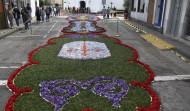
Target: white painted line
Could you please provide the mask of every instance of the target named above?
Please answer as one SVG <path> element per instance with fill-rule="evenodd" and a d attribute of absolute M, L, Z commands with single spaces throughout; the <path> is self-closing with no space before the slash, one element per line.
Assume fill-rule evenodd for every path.
<path fill-rule="evenodd" d="M 21 67 L 19 66 L 8 66 L 10 67 L 6 66 L 0 66 L 0 69 L 16 69 Z"/>
<path fill-rule="evenodd" d="M 29 37 L 29 35 L 25 36 L 8 36 L 9 39 L 9 37 L 14 38 L 18 38 Z M 42 35 L 33 35 L 36 36 L 44 36 Z"/>
<path fill-rule="evenodd" d="M 190 75 L 178 75 L 174 76 L 157 76 L 155 77 L 155 81 L 168 81 L 181 80 L 190 80 Z"/>
<path fill-rule="evenodd" d="M 34 27 L 52 27 L 50 26 L 31 26 Z"/>
<path fill-rule="evenodd" d="M 7 80 L 0 80 L 0 86 L 8 85 L 7 84 Z"/>
<path fill-rule="evenodd" d="M 57 23 L 57 20 L 56 22 L 51 28 L 48 32 L 44 37 L 45 39 L 47 36 Z"/>

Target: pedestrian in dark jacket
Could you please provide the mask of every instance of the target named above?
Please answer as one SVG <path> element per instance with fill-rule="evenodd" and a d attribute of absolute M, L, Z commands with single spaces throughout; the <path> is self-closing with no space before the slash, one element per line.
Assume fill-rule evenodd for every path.
<path fill-rule="evenodd" d="M 110 7 L 108 7 L 107 12 L 107 19 L 109 19 L 110 11 Z"/>
<path fill-rule="evenodd" d="M 24 25 L 25 25 L 25 29 L 29 29 L 28 25 L 29 19 L 30 19 L 29 14 L 26 8 L 23 6 L 21 12 L 22 17 Z"/>
<path fill-rule="evenodd" d="M 32 20 L 31 16 L 32 12 L 32 8 L 31 8 L 29 3 L 28 3 L 26 8 L 29 14 L 29 16 Z"/>
<path fill-rule="evenodd" d="M 40 11 L 39 7 L 37 7 L 36 12 L 37 24 L 41 21 L 41 9 Z"/>
<path fill-rule="evenodd" d="M 48 22 L 49 21 L 50 11 L 49 7 L 47 7 L 45 11 L 46 13 L 46 22 Z"/>
<path fill-rule="evenodd" d="M 114 10 L 114 17 L 116 17 L 117 11 L 117 10 L 114 6 L 113 12 Z"/>
<path fill-rule="evenodd" d="M 15 5 L 15 7 L 13 11 L 13 13 L 17 26 L 19 26 L 20 13 L 19 8 L 18 10 L 17 5 Z"/>

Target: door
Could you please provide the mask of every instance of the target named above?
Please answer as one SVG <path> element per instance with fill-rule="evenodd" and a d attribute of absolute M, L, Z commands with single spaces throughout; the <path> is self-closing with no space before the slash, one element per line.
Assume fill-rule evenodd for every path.
<path fill-rule="evenodd" d="M 147 23 L 151 25 L 152 23 L 154 10 L 154 3 L 155 1 L 154 0 L 150 0 L 149 2 L 148 9 L 148 14 Z"/>
<path fill-rule="evenodd" d="M 4 10 L 4 1 L 2 0 L 0 0 L 0 29 L 5 29 L 6 27 L 6 22 Z"/>
<path fill-rule="evenodd" d="M 158 21 L 158 25 L 160 28 L 162 24 L 162 20 L 163 10 L 164 4 L 164 0 L 161 0 L 160 3 L 159 16 Z"/>
<path fill-rule="evenodd" d="M 188 25 L 186 35 L 190 36 L 190 7 L 189 10 L 187 13 L 188 21 Z M 190 3 L 189 2 L 189 4 L 190 4 Z"/>
<path fill-rule="evenodd" d="M 174 6 L 172 19 L 171 32 L 172 35 L 176 36 L 178 33 L 180 20 L 180 16 L 181 6 L 183 0 L 175 0 L 175 2 Z"/>

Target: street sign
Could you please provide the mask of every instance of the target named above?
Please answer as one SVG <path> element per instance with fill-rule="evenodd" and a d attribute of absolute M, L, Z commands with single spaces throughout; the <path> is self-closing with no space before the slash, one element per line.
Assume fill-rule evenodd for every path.
<path fill-rule="evenodd" d="M 106 5 L 106 0 L 102 0 L 102 5 Z"/>

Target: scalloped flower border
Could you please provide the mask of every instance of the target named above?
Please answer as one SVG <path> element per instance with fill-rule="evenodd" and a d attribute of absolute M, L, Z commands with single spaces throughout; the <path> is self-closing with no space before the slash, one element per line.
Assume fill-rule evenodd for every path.
<path fill-rule="evenodd" d="M 98 29 L 102 31 L 97 32 L 91 31 L 89 31 L 90 34 L 99 33 L 103 33 L 107 31 L 103 28 L 102 27 L 98 27 L 97 25 L 97 22 L 96 21 L 84 20 L 85 21 L 89 21 L 93 23 L 91 24 L 94 24 L 96 28 L 100 28 Z M 70 25 L 66 27 L 64 27 L 61 31 L 61 32 L 66 33 L 70 33 L 74 34 L 79 33 L 75 31 L 71 32 L 68 32 L 69 29 L 66 28 L 73 27 L 71 26 L 76 23 L 71 23 L 75 21 L 69 21 L 69 23 Z"/>
<path fill-rule="evenodd" d="M 65 19 L 68 21 L 82 21 L 80 20 L 69 20 L 69 18 L 73 16 L 74 17 L 76 17 L 72 15 L 70 16 L 69 16 Z M 86 21 L 97 21 L 101 20 L 99 17 L 95 16 L 93 17 L 97 17 L 97 20 L 83 20 Z M 82 13 L 81 15 L 83 15 Z M 84 13 L 84 15 L 85 15 L 85 14 Z"/>
<path fill-rule="evenodd" d="M 139 111 L 160 111 L 161 107 L 161 103 L 160 99 L 156 94 L 148 85 L 153 81 L 155 76 L 154 73 L 147 64 L 145 64 L 142 62 L 138 60 L 139 56 L 139 55 L 136 49 L 130 46 L 124 44 L 118 39 L 114 37 L 110 37 L 104 34 L 96 33 L 92 33 L 94 34 L 101 35 L 106 38 L 111 38 L 116 40 L 118 41 L 113 43 L 116 44 L 122 45 L 131 49 L 132 49 L 135 55 L 136 56 L 132 59 L 129 59 L 126 61 L 131 62 L 135 62 L 139 64 L 144 67 L 148 71 L 149 75 L 148 79 L 145 82 L 141 83 L 136 81 L 132 82 L 131 83 L 132 86 L 137 86 L 142 87 L 147 91 L 148 91 L 152 99 L 152 104 L 147 108 L 137 107 L 136 109 Z M 40 63 L 41 62 L 35 61 L 33 61 L 33 57 L 34 53 L 41 49 L 42 48 L 49 45 L 56 44 L 56 43 L 50 41 L 54 40 L 52 39 L 65 38 L 66 35 L 70 35 L 73 33 L 68 33 L 66 34 L 60 35 L 59 37 L 55 37 L 48 40 L 47 44 L 44 45 L 37 48 L 29 53 L 29 55 L 28 59 L 29 63 L 28 63 L 23 66 L 22 66 L 13 73 L 9 78 L 7 84 L 8 88 L 11 89 L 14 94 L 15 95 L 12 95 L 6 104 L 5 109 L 5 111 L 14 111 L 14 103 L 18 97 L 24 93 L 31 92 L 33 91 L 33 89 L 26 87 L 20 90 L 14 83 L 14 80 L 19 73 L 20 72 L 27 67 L 32 65 L 36 65 Z M 76 33 L 78 34 L 82 34 L 82 35 L 86 34 L 90 34 L 88 33 Z"/>

